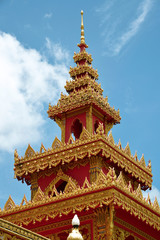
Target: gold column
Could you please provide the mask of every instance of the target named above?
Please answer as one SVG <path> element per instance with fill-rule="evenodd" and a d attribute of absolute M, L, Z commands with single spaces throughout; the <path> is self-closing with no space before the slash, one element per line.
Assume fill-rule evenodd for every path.
<path fill-rule="evenodd" d="M 93 134 L 93 126 L 92 111 L 92 106 L 90 106 L 88 111 L 86 113 L 86 128 L 89 132 L 89 133 Z"/>
<path fill-rule="evenodd" d="M 32 175 L 31 173 L 31 201 L 33 199 L 38 189 L 38 182 L 37 173 L 33 173 Z"/>
<path fill-rule="evenodd" d="M 66 122 L 65 118 L 60 119 L 56 117 L 55 120 L 58 125 L 61 129 L 61 140 L 64 144 L 65 140 L 65 126 Z"/>
<path fill-rule="evenodd" d="M 106 228 L 107 236 L 107 240 L 111 240 L 113 239 L 114 229 L 114 205 L 111 203 L 109 206 L 109 210 L 107 215 Z"/>
<path fill-rule="evenodd" d="M 90 159 L 90 171 L 89 169 L 90 176 L 90 180 L 91 184 L 96 181 L 98 177 L 102 167 L 102 157 L 96 156 L 92 156 Z"/>

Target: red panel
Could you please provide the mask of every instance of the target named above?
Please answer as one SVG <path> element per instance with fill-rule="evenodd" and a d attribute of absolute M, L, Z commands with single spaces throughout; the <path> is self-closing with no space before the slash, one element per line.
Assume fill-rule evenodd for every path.
<path fill-rule="evenodd" d="M 45 189 L 56 176 L 53 174 L 49 175 L 51 176 L 40 177 L 42 178 L 38 179 L 38 186 L 40 186 L 41 190 L 44 191 Z"/>
<path fill-rule="evenodd" d="M 75 119 L 79 119 L 83 126 L 86 127 L 86 114 L 85 112 L 81 114 L 79 114 L 77 115 L 66 119 L 66 123 L 65 142 L 67 143 L 69 139 L 71 132 L 71 127 Z"/>
<path fill-rule="evenodd" d="M 75 167 L 74 169 L 69 169 L 65 174 L 69 175 L 70 176 L 77 181 L 80 186 L 82 186 L 84 182 L 86 176 L 89 182 L 90 177 L 89 179 L 89 173 L 90 167 L 88 163 L 86 166 Z"/>
<path fill-rule="evenodd" d="M 97 116 L 93 115 L 92 117 L 93 119 L 93 134 L 94 132 L 94 126 L 97 120 L 99 123 L 103 123 Z"/>

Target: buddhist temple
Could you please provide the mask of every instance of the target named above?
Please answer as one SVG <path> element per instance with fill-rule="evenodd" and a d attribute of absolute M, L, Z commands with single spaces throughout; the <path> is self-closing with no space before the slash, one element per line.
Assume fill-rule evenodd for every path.
<path fill-rule="evenodd" d="M 81 37 L 79 45 L 79 52 L 74 54 L 73 58 L 76 66 L 70 68 L 69 72 L 71 80 L 66 81 L 65 89 L 67 93 L 61 95 L 56 105 L 49 104 L 48 112 L 48 117 L 57 123 L 61 131 L 61 139 L 55 138 L 50 148 L 46 149 L 42 143 L 38 153 L 29 144 L 23 157 L 19 156 L 17 150 L 15 150 L 14 157 L 14 168 L 15 178 L 31 186 L 31 200 L 27 200 L 25 194 L 20 205 L 16 205 L 10 195 L 5 205 L 3 210 L 0 211 L 0 219 L 15 225 L 18 229 L 21 227 L 34 234 L 32 239 L 37 239 L 35 233 L 44 237 L 38 239 L 43 239 L 48 238 L 54 240 L 60 240 L 73 239 L 71 232 L 72 227 L 71 223 L 75 214 L 77 214 L 81 223 L 78 230 L 81 237 L 76 239 L 93 240 L 101 240 L 105 239 L 110 240 L 149 240 L 160 239 L 160 208 L 156 197 L 152 203 L 149 194 L 147 200 L 143 196 L 143 191 L 152 188 L 152 178 L 151 161 L 146 165 L 144 155 L 139 160 L 137 154 L 132 155 L 129 145 L 122 147 L 121 142 L 115 143 L 111 130 L 116 124 L 120 124 L 121 119 L 120 112 L 109 105 L 108 98 L 103 96 L 103 90 L 98 82 L 98 72 L 92 66 L 92 57 L 87 51 L 88 46 L 86 43 L 84 34 L 83 11 L 81 11 Z"/>

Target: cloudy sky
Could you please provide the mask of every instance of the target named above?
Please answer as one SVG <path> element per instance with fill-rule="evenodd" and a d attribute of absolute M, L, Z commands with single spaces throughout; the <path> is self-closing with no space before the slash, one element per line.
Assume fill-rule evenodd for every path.
<path fill-rule="evenodd" d="M 113 127 L 112 132 L 116 143 L 120 139 L 124 148 L 129 141 L 132 155 L 136 150 L 139 158 L 144 154 L 146 164 L 151 158 L 153 177 L 153 189 L 151 193 L 152 200 L 156 194 L 160 200 L 160 166 L 159 143 L 160 127 L 158 121 L 160 114 L 160 44 L 160 19 L 159 15 L 160 9 L 160 0 L 129 0 L 76 1 L 72 0 L 68 1 L 37 0 L 33 1 L 29 0 L 0 0 L 0 119 L 0 205 L 2 209 L 10 194 L 15 203 L 19 205 L 24 194 L 30 199 L 30 188 L 13 178 L 14 149 L 17 149 L 20 156 L 24 156 L 28 143 L 38 152 L 42 141 L 46 148 L 50 147 L 56 135 L 60 138 L 60 130 L 56 124 L 49 119 L 47 115 L 48 103 L 55 104 L 61 92 L 65 92 L 63 86 L 68 78 L 69 65 L 74 66 L 72 57 L 75 51 L 79 51 L 76 44 L 80 42 L 80 10 L 84 10 L 85 39 L 89 46 L 88 51 L 93 57 L 93 67 L 98 69 L 99 80 L 104 90 L 104 96 L 108 96 L 109 104 L 120 110 L 121 124 Z"/>

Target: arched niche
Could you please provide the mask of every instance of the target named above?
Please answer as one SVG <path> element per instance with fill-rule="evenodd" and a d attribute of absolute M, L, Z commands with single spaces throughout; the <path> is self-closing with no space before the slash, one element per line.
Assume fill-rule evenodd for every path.
<path fill-rule="evenodd" d="M 79 139 L 81 133 L 83 128 L 83 124 L 81 123 L 79 119 L 75 119 L 72 124 L 71 129 L 72 138 L 73 136 L 75 139 Z"/>
<path fill-rule="evenodd" d="M 99 125 L 99 121 L 97 119 L 94 123 L 94 133 L 96 133 L 96 131 Z"/>

